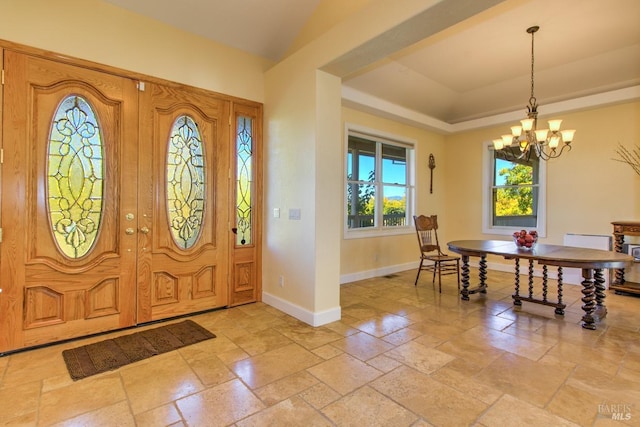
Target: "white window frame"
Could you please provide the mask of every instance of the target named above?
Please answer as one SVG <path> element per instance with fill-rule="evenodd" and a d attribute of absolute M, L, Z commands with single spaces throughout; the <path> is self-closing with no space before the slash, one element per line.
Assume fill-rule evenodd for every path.
<path fill-rule="evenodd" d="M 415 154 L 417 141 L 363 126 L 350 123 L 346 123 L 344 132 L 343 171 L 343 235 L 345 239 L 365 238 L 396 235 L 410 234 L 415 232 L 412 219 L 416 212 L 415 199 L 416 176 L 415 171 Z M 407 149 L 407 193 L 406 198 L 407 220 L 405 226 L 384 227 L 380 225 L 372 227 L 354 228 L 348 228 L 347 213 L 348 202 L 347 185 L 348 141 L 350 133 L 378 142 L 401 146 Z M 375 201 L 376 205 L 375 209 L 376 215 L 382 216 L 382 200 L 379 196 Z M 380 170 L 380 156 L 376 154 L 376 170 Z M 375 223 L 382 224 L 381 219 Z M 380 185 L 378 180 L 375 185 Z M 381 188 L 377 188 L 378 193 Z"/>
<path fill-rule="evenodd" d="M 523 227 L 503 226 L 493 226 L 492 221 L 493 208 L 492 201 L 492 189 L 494 176 L 493 159 L 494 148 L 492 142 L 486 142 L 483 146 L 483 164 L 482 197 L 483 207 L 482 231 L 484 234 L 503 235 L 507 235 L 511 236 L 513 232 L 521 230 Z M 546 161 L 540 160 L 539 164 L 538 179 L 539 184 L 538 189 L 538 199 L 537 226 L 530 229 L 537 230 L 539 237 L 546 237 L 546 219 L 547 211 L 546 207 L 547 169 Z"/>

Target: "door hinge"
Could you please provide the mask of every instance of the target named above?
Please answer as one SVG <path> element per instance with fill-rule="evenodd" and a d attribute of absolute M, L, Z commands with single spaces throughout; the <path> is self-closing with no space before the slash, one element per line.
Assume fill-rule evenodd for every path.
<path fill-rule="evenodd" d="M 2 228 L 0 228 L 0 243 L 2 243 Z"/>
<path fill-rule="evenodd" d="M 4 150 L 2 149 L 0 149 L 0 164 L 3 164 L 4 160 Z"/>
<path fill-rule="evenodd" d="M 1 70 L 1 74 L 0 81 L 1 79 L 1 84 L 4 85 L 5 81 L 5 74 L 4 69 Z"/>
<path fill-rule="evenodd" d="M 141 81 L 140 80 L 137 84 L 137 87 L 139 91 L 145 91 L 145 83 Z"/>

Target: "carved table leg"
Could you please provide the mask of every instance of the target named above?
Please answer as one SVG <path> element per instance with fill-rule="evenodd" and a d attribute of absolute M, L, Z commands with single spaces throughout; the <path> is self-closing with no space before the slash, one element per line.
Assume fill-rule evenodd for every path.
<path fill-rule="evenodd" d="M 557 281 L 558 283 L 558 303 L 559 305 L 563 305 L 563 272 L 562 267 L 558 267 Z M 555 313 L 559 315 L 565 315 L 564 308 L 560 307 L 556 307 L 555 312 Z"/>
<path fill-rule="evenodd" d="M 462 255 L 462 263 L 461 272 L 462 282 L 461 299 L 465 301 L 469 301 L 469 255 Z"/>
<path fill-rule="evenodd" d="M 529 261 L 529 269 L 528 284 L 528 288 L 529 298 L 533 298 L 533 292 L 534 272 L 534 262 L 531 258 Z"/>
<path fill-rule="evenodd" d="M 583 296 L 582 300 L 583 304 L 582 308 L 585 313 L 582 319 L 582 327 L 586 329 L 595 330 L 596 328 L 594 316 L 595 306 L 596 308 L 595 295 L 595 289 L 593 277 L 593 269 L 583 268 L 582 273 L 583 279 L 582 284 L 583 288 L 582 290 Z"/>
<path fill-rule="evenodd" d="M 603 273 L 603 269 L 595 269 L 594 277 L 595 287 L 596 310 L 598 318 L 603 318 L 607 315 L 607 310 L 604 301 L 606 296 L 604 283 L 605 281 Z"/>
<path fill-rule="evenodd" d="M 486 295 L 486 287 L 487 268 L 486 255 L 482 255 L 480 259 L 479 264 L 479 281 L 480 279 L 479 289 L 480 293 L 485 293 Z"/>
<path fill-rule="evenodd" d="M 520 278 L 519 263 L 520 265 L 519 260 L 521 258 L 515 258 L 515 292 L 512 298 L 514 299 L 514 305 L 518 306 L 522 306 L 522 302 L 519 298 Z"/>
<path fill-rule="evenodd" d="M 542 283 L 543 287 L 542 292 L 542 301 L 546 303 L 547 302 L 548 286 L 548 268 L 546 264 L 543 267 Z"/>

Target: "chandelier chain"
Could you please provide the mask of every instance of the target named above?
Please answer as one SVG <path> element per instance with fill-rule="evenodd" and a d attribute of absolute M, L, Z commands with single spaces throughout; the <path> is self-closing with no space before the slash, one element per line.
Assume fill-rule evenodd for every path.
<path fill-rule="evenodd" d="M 534 39 L 535 31 L 532 31 L 531 34 L 531 87 L 530 104 L 535 105 L 536 103 L 536 99 L 534 95 Z"/>

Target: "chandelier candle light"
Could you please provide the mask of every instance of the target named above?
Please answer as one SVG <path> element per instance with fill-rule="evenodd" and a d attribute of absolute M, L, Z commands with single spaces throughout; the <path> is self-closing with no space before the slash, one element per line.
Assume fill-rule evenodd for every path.
<path fill-rule="evenodd" d="M 502 135 L 501 139 L 494 139 L 493 143 L 497 156 L 506 160 L 529 159 L 533 151 L 539 159 L 546 160 L 559 157 L 565 149 L 571 151 L 571 144 L 576 130 L 560 130 L 561 119 L 548 120 L 549 129 L 537 129 L 537 101 L 534 95 L 534 34 L 539 30 L 539 26 L 533 26 L 527 29 L 527 33 L 531 34 L 531 94 L 527 108 L 527 119 L 521 120 L 521 125 L 511 127 L 512 134 Z"/>

